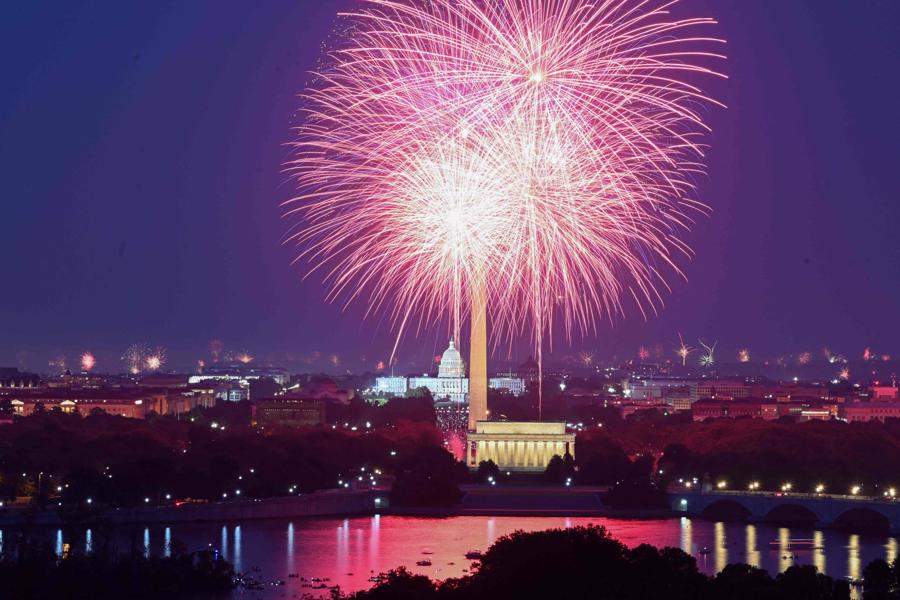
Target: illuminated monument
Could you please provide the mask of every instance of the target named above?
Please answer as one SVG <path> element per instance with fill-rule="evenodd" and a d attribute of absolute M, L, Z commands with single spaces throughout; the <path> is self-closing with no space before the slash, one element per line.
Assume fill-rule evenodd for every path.
<path fill-rule="evenodd" d="M 487 371 L 487 319 L 486 300 L 483 287 L 479 286 L 473 293 L 470 342 L 469 422 L 467 440 L 467 465 L 474 470 L 481 461 L 492 460 L 501 470 L 516 471 L 543 471 L 554 455 L 562 457 L 567 453 L 574 457 L 575 435 L 566 432 L 565 423 L 545 422 L 488 422 L 487 395 L 488 386 Z"/>

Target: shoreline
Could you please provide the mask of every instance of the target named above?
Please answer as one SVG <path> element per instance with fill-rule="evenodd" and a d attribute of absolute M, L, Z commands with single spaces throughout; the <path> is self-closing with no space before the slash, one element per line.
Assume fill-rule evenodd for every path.
<path fill-rule="evenodd" d="M 256 520 L 326 517 L 348 517 L 380 514 L 386 516 L 439 518 L 464 516 L 505 517 L 591 517 L 617 519 L 665 519 L 680 516 L 676 511 L 668 509 L 637 510 L 617 510 L 604 506 L 600 501 L 597 488 L 568 488 L 561 490 L 557 487 L 487 488 L 480 486 L 465 486 L 463 498 L 457 505 L 424 507 L 389 506 L 389 490 L 328 490 L 293 496 L 237 501 L 188 504 L 179 506 L 115 508 L 85 514 L 77 519 L 63 519 L 56 510 L 35 511 L 31 506 L 8 506 L 0 510 L 0 527 L 46 526 L 50 527 L 107 525 L 153 525 L 160 524 L 251 521 Z"/>

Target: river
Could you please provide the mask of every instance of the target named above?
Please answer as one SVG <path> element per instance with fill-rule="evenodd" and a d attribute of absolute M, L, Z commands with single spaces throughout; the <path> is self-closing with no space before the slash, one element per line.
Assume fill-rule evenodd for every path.
<path fill-rule="evenodd" d="M 375 515 L 368 517 L 251 521 L 223 524 L 199 523 L 146 527 L 119 527 L 112 532 L 114 542 L 121 551 L 134 547 L 146 553 L 165 554 L 171 541 L 183 542 L 190 550 L 211 546 L 218 549 L 240 571 L 251 571 L 265 581 L 284 580 L 285 584 L 251 596 L 265 598 L 295 597 L 324 591 L 313 590 L 302 578 L 328 578 L 327 585 L 339 585 L 344 592 L 370 587 L 369 577 L 399 566 L 439 579 L 462 576 L 471 563 L 463 556 L 469 550 L 484 550 L 499 537 L 520 529 L 528 531 L 591 524 L 602 525 L 629 547 L 642 543 L 678 547 L 696 557 L 701 571 L 712 575 L 730 562 L 745 562 L 777 574 L 793 564 L 812 564 L 829 576 L 860 578 L 865 564 L 878 557 L 893 561 L 899 549 L 896 537 L 853 534 L 830 530 L 788 529 L 765 525 L 714 522 L 687 518 L 648 520 L 548 517 L 472 517 L 424 518 Z M 46 530 L 58 553 L 68 550 L 89 550 L 99 544 L 99 532 L 84 530 Z M 0 546 L 14 534 L 13 530 L 0 530 Z M 813 540 L 807 547 L 797 548 L 789 540 Z M 432 566 L 417 566 L 416 562 L 429 558 Z"/>

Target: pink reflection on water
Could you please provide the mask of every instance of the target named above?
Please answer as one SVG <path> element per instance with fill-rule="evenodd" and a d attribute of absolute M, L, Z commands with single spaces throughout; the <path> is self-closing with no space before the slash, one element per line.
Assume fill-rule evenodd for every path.
<path fill-rule="evenodd" d="M 544 517 L 453 517 L 442 519 L 428 518 L 376 516 L 346 519 L 328 524 L 329 535 L 325 534 L 320 523 L 313 521 L 301 522 L 303 551 L 294 555 L 286 570 L 308 579 L 329 577 L 328 585 L 338 585 L 346 592 L 370 587 L 372 577 L 400 566 L 438 580 L 465 576 L 474 563 L 464 557 L 467 552 L 473 550 L 484 551 L 499 538 L 519 530 L 532 531 L 592 524 L 604 525 L 625 544 L 632 545 L 649 542 L 658 545 L 679 545 L 678 533 L 669 521 L 610 521 L 600 518 Z M 299 579 L 293 579 L 288 583 L 290 591 L 319 592 L 325 597 L 327 591 L 303 587 Z M 431 566 L 415 564 L 424 560 L 431 560 Z"/>

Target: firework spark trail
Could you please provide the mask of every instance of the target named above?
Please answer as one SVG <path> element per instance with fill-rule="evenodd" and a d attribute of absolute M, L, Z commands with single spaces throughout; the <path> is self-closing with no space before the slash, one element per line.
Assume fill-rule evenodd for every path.
<path fill-rule="evenodd" d="M 712 19 L 668 20 L 673 1 L 485 0 L 365 0 L 363 9 L 345 16 L 351 28 L 305 94 L 306 104 L 289 170 L 298 178 L 300 192 L 286 204 L 287 215 L 299 218 L 290 240 L 331 285 L 329 299 L 368 299 L 368 313 L 386 307 L 399 330 L 449 315 L 454 337 L 471 308 L 472 290 L 484 284 L 496 342 L 528 332 L 540 353 L 543 337 L 551 338 L 557 316 L 566 335 L 595 331 L 600 319 L 623 314 L 626 302 L 634 301 L 645 316 L 660 305 L 667 275 L 681 275 L 677 262 L 691 253 L 679 236 L 705 207 L 695 199 L 694 178 L 703 171 L 701 139 L 706 130 L 700 110 L 713 101 L 686 78 L 717 74 L 705 64 L 722 57 L 710 50 L 719 40 L 700 35 Z"/>

